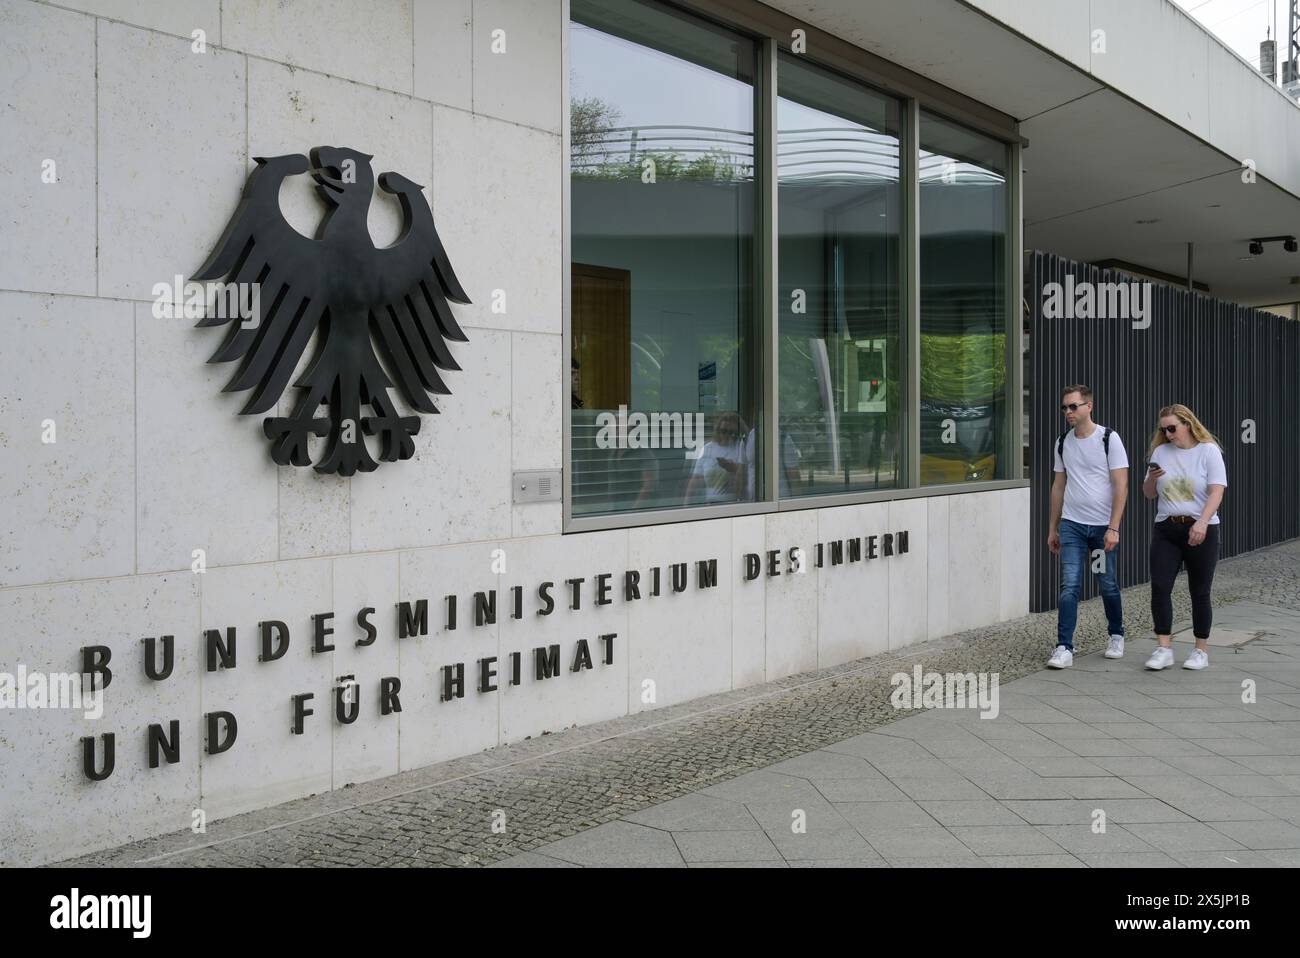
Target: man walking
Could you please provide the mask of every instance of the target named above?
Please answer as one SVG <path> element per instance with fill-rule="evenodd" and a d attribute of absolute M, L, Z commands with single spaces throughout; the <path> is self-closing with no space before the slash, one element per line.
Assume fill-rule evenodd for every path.
<path fill-rule="evenodd" d="M 1087 385 L 1070 385 L 1063 390 L 1061 409 L 1070 428 L 1057 439 L 1053 453 L 1055 477 L 1051 493 L 1051 509 L 1047 547 L 1061 558 L 1061 589 L 1059 605 L 1057 646 L 1047 664 L 1051 668 L 1067 668 L 1073 664 L 1073 638 L 1084 569 L 1093 563 L 1108 623 L 1109 641 L 1105 656 L 1116 660 L 1124 655 L 1124 631 L 1121 600 L 1116 574 L 1119 529 L 1127 498 L 1128 460 L 1119 433 L 1092 422 L 1093 394 Z"/>

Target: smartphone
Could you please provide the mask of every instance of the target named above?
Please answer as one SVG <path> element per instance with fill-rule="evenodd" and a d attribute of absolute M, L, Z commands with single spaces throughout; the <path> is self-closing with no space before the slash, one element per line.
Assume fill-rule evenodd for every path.
<path fill-rule="evenodd" d="M 1150 461 L 1148 464 L 1148 472 L 1152 471 L 1160 467 L 1154 461 Z"/>

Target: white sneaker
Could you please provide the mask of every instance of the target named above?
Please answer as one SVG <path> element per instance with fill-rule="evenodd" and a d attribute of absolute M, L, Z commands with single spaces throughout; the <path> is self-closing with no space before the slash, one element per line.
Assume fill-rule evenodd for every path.
<path fill-rule="evenodd" d="M 1146 663 L 1145 668 L 1153 670 L 1161 670 L 1169 667 L 1174 663 L 1174 658 L 1172 649 L 1164 646 L 1158 646 Z"/>
<path fill-rule="evenodd" d="M 1111 659 L 1119 659 L 1123 657 L 1125 649 L 1124 641 L 1124 637 L 1119 635 L 1110 635 L 1108 646 L 1104 654 L 1105 657 Z"/>
<path fill-rule="evenodd" d="M 1195 670 L 1200 670 L 1208 667 L 1208 655 L 1204 650 L 1194 649 L 1182 666 L 1186 669 Z"/>
<path fill-rule="evenodd" d="M 1047 668 L 1060 669 L 1071 667 L 1073 662 L 1073 655 L 1072 651 L 1064 646 L 1058 645 L 1051 656 L 1047 664 Z"/>

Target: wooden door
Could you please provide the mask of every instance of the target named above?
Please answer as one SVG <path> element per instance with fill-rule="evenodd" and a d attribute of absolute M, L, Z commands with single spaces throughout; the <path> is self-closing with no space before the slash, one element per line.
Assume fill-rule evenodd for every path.
<path fill-rule="evenodd" d="M 572 266 L 572 350 L 580 366 L 578 394 L 586 410 L 617 410 L 620 405 L 630 405 L 630 341 L 631 283 L 629 271 L 574 262 Z"/>

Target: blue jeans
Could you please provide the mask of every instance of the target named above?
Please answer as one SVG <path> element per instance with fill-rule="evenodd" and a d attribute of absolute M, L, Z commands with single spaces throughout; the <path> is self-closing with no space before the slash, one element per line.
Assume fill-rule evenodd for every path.
<path fill-rule="evenodd" d="M 1086 525 L 1062 518 L 1059 529 L 1061 569 L 1061 589 L 1058 610 L 1058 644 L 1072 651 L 1082 579 L 1085 569 L 1091 568 L 1093 552 L 1104 549 L 1107 527 Z M 1097 574 L 1099 589 L 1108 622 L 1109 634 L 1123 636 L 1122 604 L 1116 573 L 1118 545 L 1113 551 L 1101 553 L 1105 556 L 1104 571 Z"/>

